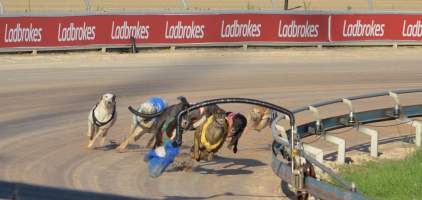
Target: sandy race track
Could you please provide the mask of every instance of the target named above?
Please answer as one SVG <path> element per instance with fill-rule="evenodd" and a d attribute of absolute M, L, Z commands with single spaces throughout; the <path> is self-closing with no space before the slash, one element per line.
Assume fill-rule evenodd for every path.
<path fill-rule="evenodd" d="M 234 154 L 225 148 L 219 154 L 215 161 L 197 163 L 192 172 L 175 171 L 165 173 L 157 179 L 148 178 L 146 166 L 142 159 L 145 149 L 145 139 L 137 144 L 132 144 L 128 153 L 119 153 L 109 149 L 86 150 L 86 122 L 89 109 L 95 104 L 102 93 L 112 92 L 118 95 L 118 121 L 109 134 L 110 138 L 118 142 L 125 136 L 129 128 L 131 116 L 126 108 L 129 104 L 136 106 L 152 95 L 163 96 L 171 102 L 176 102 L 176 96 L 184 95 L 192 102 L 219 97 L 249 97 L 268 101 L 290 108 L 294 108 L 325 99 L 396 88 L 411 88 L 422 87 L 422 48 L 344 48 L 322 49 L 305 48 L 279 49 L 251 49 L 245 52 L 237 49 L 217 50 L 177 50 L 172 53 L 165 51 L 144 52 L 134 55 L 113 53 L 103 54 L 95 52 L 61 54 L 19 55 L 0 55 L 0 93 L 1 97 L 0 134 L 0 180 L 7 180 L 149 198 L 190 199 L 212 198 L 221 199 L 275 199 L 286 198 L 280 191 L 280 181 L 273 173 L 270 167 L 271 156 L 270 151 L 271 138 L 269 129 L 261 133 L 250 132 L 241 137 L 238 154 Z M 349 133 L 349 145 L 367 142 L 364 137 L 355 137 Z M 236 111 L 246 111 L 247 106 L 232 105 L 224 107 Z M 184 147 L 192 145 L 192 133 L 186 133 Z M 375 104 L 392 105 L 392 99 L 379 99 Z M 405 99 L 403 103 L 414 102 L 421 99 L 421 95 Z M 325 111 L 325 116 L 346 111 L 336 109 Z M 328 151 L 333 151 L 333 146 L 321 144 Z M 368 103 L 363 102 L 361 106 L 368 107 Z"/>

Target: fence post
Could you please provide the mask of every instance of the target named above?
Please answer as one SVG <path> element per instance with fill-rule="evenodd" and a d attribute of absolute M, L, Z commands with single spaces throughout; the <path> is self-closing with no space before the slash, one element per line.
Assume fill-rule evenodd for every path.
<path fill-rule="evenodd" d="M 284 10 L 288 10 L 288 0 L 285 0 L 284 3 Z"/>
<path fill-rule="evenodd" d="M 181 4 L 182 3 L 184 9 L 188 9 L 188 5 L 186 1 L 187 0 L 181 0 Z"/>
<path fill-rule="evenodd" d="M 272 9 L 276 9 L 276 0 L 271 0 L 272 5 Z"/>
<path fill-rule="evenodd" d="M 373 0 L 368 0 L 368 7 L 371 11 L 373 8 Z"/>
<path fill-rule="evenodd" d="M 84 0 L 85 6 L 86 11 L 90 11 L 91 9 L 91 4 L 90 0 Z"/>
<path fill-rule="evenodd" d="M 3 15 L 4 13 L 4 8 L 1 2 L 0 3 L 0 15 Z"/>
<path fill-rule="evenodd" d="M 28 12 L 31 12 L 31 0 L 28 0 Z"/>

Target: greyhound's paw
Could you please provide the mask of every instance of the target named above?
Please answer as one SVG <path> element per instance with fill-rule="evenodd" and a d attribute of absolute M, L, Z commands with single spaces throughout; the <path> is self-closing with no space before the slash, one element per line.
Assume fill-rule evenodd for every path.
<path fill-rule="evenodd" d="M 213 153 L 209 153 L 207 159 L 208 161 L 212 161 L 214 158 L 214 154 Z"/>
<path fill-rule="evenodd" d="M 125 148 L 120 147 L 116 148 L 116 151 L 119 153 L 123 153 L 127 151 L 127 149 Z"/>
<path fill-rule="evenodd" d="M 106 138 L 102 138 L 101 141 L 101 146 L 105 146 L 107 142 Z"/>
<path fill-rule="evenodd" d="M 93 149 L 94 142 L 90 141 L 87 146 L 87 149 Z"/>

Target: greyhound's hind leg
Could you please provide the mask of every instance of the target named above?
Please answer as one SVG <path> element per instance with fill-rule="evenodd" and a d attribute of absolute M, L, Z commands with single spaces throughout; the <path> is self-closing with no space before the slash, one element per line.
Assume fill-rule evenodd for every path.
<path fill-rule="evenodd" d="M 146 147 L 148 148 L 152 148 L 153 147 L 153 143 L 156 137 L 157 136 L 153 135 L 152 136 L 149 140 Z"/>
<path fill-rule="evenodd" d="M 201 131 L 196 130 L 198 131 L 195 132 L 194 141 L 194 156 L 195 160 L 199 161 L 200 159 L 200 145 Z"/>

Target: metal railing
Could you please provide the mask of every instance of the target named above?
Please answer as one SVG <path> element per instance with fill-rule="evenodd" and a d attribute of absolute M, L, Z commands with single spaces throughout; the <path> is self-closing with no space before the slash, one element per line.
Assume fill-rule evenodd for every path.
<path fill-rule="evenodd" d="M 393 120 L 399 120 L 400 124 L 405 123 L 416 127 L 416 145 L 420 146 L 422 138 L 422 123 L 418 121 L 413 121 L 417 124 L 411 123 L 410 118 L 422 116 L 422 104 L 406 106 L 401 106 L 398 94 L 418 93 L 422 92 L 422 88 L 416 89 L 404 89 L 373 93 L 323 101 L 293 110 L 291 111 L 295 114 L 308 110 L 314 113 L 315 121 L 299 125 L 287 131 L 282 128 L 280 133 L 280 125 L 278 124 L 281 120 L 290 118 L 280 114 L 273 122 L 271 126 L 274 140 L 273 149 L 273 170 L 277 175 L 290 184 L 295 184 L 289 179 L 293 176 L 276 156 L 281 153 L 283 148 L 291 148 L 292 143 L 288 138 L 296 134 L 296 136 L 300 150 L 300 156 L 304 158 L 314 166 L 318 167 L 321 171 L 327 174 L 339 183 L 344 189 L 319 181 L 311 177 L 305 177 L 303 189 L 319 198 L 326 199 L 365 199 L 362 195 L 356 192 L 354 184 L 347 181 L 322 163 L 311 156 L 310 152 L 306 152 L 301 141 L 302 138 L 312 135 L 326 135 L 326 131 L 347 127 L 351 126 L 364 133 L 372 132 L 375 137 L 371 137 L 371 155 L 373 145 L 378 145 L 377 140 L 378 139 L 377 132 L 365 127 L 363 131 L 359 128 L 364 124 Z M 388 96 L 392 97 L 395 103 L 392 107 L 360 112 L 355 112 L 351 101 L 379 97 L 383 96 Z M 343 103 L 347 105 L 349 109 L 349 113 L 344 115 L 320 119 L 318 108 L 337 103 Z M 292 152 L 287 152 L 291 156 Z M 377 152 L 376 154 L 372 156 L 377 156 Z M 344 151 L 344 145 L 342 150 Z"/>

